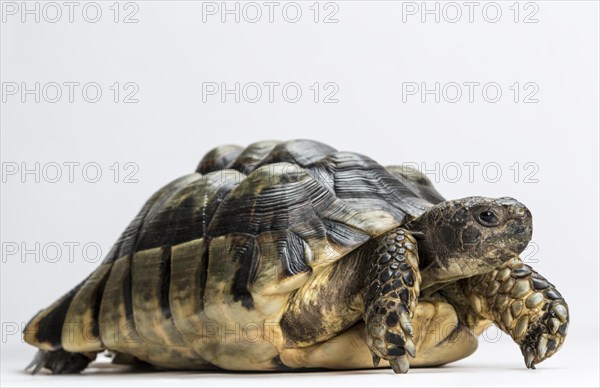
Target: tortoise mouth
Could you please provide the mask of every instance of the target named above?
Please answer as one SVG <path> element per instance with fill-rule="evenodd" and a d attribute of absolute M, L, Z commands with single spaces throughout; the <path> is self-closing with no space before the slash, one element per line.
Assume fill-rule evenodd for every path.
<path fill-rule="evenodd" d="M 523 249 L 514 250 L 506 248 L 496 248 L 488 252 L 485 257 L 486 260 L 491 262 L 504 261 L 519 256 L 521 252 L 526 248 L 524 246 Z"/>
<path fill-rule="evenodd" d="M 500 235 L 487 241 L 491 249 L 484 255 L 488 257 L 501 259 L 505 258 L 518 256 L 527 248 L 532 236 L 532 230 L 531 225 L 523 222 L 511 222 L 508 226 L 506 231 Z"/>

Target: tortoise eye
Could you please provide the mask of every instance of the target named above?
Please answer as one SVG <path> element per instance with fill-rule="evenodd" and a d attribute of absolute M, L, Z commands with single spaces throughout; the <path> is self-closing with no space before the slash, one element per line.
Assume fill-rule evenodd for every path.
<path fill-rule="evenodd" d="M 479 222 L 480 223 L 484 226 L 495 226 L 499 224 L 499 220 L 495 213 L 494 212 L 489 210 L 485 210 L 480 213 L 479 214 L 477 218 Z"/>

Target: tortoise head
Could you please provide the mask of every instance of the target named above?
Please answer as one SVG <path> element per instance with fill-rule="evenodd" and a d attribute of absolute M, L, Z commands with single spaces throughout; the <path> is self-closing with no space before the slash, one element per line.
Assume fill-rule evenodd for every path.
<path fill-rule="evenodd" d="M 430 208 L 418 218 L 408 223 L 406 227 L 413 232 L 418 242 L 419 259 L 423 277 L 423 288 L 435 283 L 442 283 L 491 271 L 506 261 L 519 255 L 526 247 L 532 237 L 532 217 L 530 211 L 522 204 L 514 199 L 506 197 L 497 199 L 478 197 L 477 196 L 443 202 Z"/>

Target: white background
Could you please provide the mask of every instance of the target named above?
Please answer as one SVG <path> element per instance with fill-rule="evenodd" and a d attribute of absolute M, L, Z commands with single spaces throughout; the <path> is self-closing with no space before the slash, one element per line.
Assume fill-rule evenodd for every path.
<path fill-rule="evenodd" d="M 468 8 L 459 2 L 463 17 L 454 24 L 455 10 L 440 2 L 440 22 L 402 13 L 411 4 L 387 1 L 338 1 L 327 7 L 321 2 L 318 24 L 313 21 L 312 2 L 299 2 L 303 15 L 297 23 L 286 22 L 281 13 L 284 3 L 275 8 L 274 23 L 269 22 L 265 5 L 261 21 L 235 23 L 231 14 L 223 24 L 219 14 L 203 18 L 203 3 L 139 1 L 130 6 L 120 3 L 119 23 L 115 23 L 112 2 L 98 2 L 103 14 L 97 23 L 86 22 L 81 13 L 86 3 L 79 3 L 69 23 L 68 8 L 59 2 L 63 17 L 54 24 L 55 10 L 40 4 L 40 22 L 27 14 L 24 23 L 4 1 L 1 34 L 1 75 L 3 88 L 1 120 L 2 183 L 1 258 L 2 385 L 79 386 L 250 385 L 475 385 L 598 385 L 598 129 L 598 2 L 541 1 L 516 4 L 520 10 L 516 24 L 513 1 L 496 3 L 503 13 L 496 24 L 483 19 L 481 1 L 469 21 Z M 35 352 L 14 332 L 41 308 L 50 304 L 94 269 L 100 259 L 92 247 L 100 247 L 104 254 L 146 200 L 159 186 L 193 170 L 203 154 L 216 145 L 227 143 L 246 145 L 260 139 L 313 138 L 341 149 L 364 153 L 384 164 L 416 163 L 425 167 L 441 193 L 450 199 L 472 195 L 513 196 L 527 205 L 534 215 L 534 236 L 527 260 L 559 288 L 569 303 L 572 322 L 564 348 L 535 371 L 525 370 L 519 349 L 506 337 L 481 342 L 479 352 L 467 359 L 439 369 L 412 369 L 407 376 L 395 376 L 390 370 L 295 374 L 206 374 L 186 372 L 119 374 L 103 368 L 89 371 L 93 376 L 30 376 L 20 372 Z M 303 90 L 298 103 L 285 102 L 279 86 L 271 104 L 264 88 L 260 102 L 234 101 L 230 94 L 224 104 L 218 95 L 203 100 L 202 89 L 205 82 L 233 83 L 296 82 Z M 433 95 L 402 96 L 403 84 L 411 82 L 434 88 L 435 82 L 463 84 L 461 100 L 452 104 L 456 89 L 448 89 L 437 104 Z M 56 91 L 49 86 L 36 104 L 34 94 L 9 93 L 11 85 L 33 89 L 36 84 L 79 82 L 71 104 L 64 85 L 60 101 L 52 103 Z M 314 102 L 313 83 L 338 85 L 337 103 Z M 138 103 L 125 103 L 122 88 L 116 104 L 110 85 L 136 83 Z M 84 101 L 81 85 L 96 81 L 102 89 L 102 96 L 96 104 Z M 493 82 L 502 88 L 502 96 L 496 104 L 485 100 L 480 86 Z M 537 85 L 536 103 L 523 103 L 528 81 Z M 464 82 L 479 82 L 471 103 Z M 22 174 L 23 168 L 33 169 L 39 161 L 39 182 L 34 174 Z M 336 10 L 337 23 L 322 23 L 325 16 Z M 135 10 L 136 23 L 123 23 L 123 18 Z M 517 81 L 521 88 L 517 103 L 511 86 Z M 68 162 L 78 162 L 70 183 Z M 94 168 L 99 167 L 103 176 L 94 184 Z M 480 163 L 469 177 L 468 162 Z M 495 18 L 494 8 L 488 8 L 487 20 Z M 12 176 L 5 173 L 16 166 L 20 169 Z M 54 184 L 58 164 L 62 175 Z M 85 163 L 95 163 L 83 173 Z M 77 244 L 70 255 L 68 245 Z"/>

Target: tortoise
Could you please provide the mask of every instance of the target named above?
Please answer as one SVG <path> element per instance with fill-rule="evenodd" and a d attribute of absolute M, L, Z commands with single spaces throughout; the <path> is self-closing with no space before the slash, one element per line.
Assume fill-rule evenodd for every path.
<path fill-rule="evenodd" d="M 168 183 L 149 199 L 96 270 L 63 297 L 33 317 L 24 330 L 24 341 L 40 349 L 29 367 L 34 373 L 44 368 L 55 374 L 81 372 L 100 352 L 109 351 L 115 364 L 145 364 L 168 369 L 280 371 L 390 367 L 397 373 L 406 373 L 410 366 L 438 366 L 470 356 L 477 348 L 477 336 L 493 322 L 519 345 L 528 369 L 556 353 L 565 340 L 569 320 L 567 303 L 553 285 L 518 257 L 532 237 L 532 214 L 517 199 L 473 197 L 446 201 L 422 172 L 405 166 L 383 167 L 368 157 L 357 153 L 343 152 L 313 140 L 295 140 L 285 142 L 261 141 L 244 148 L 232 145 L 216 147 L 202 158 L 195 172 Z"/>

